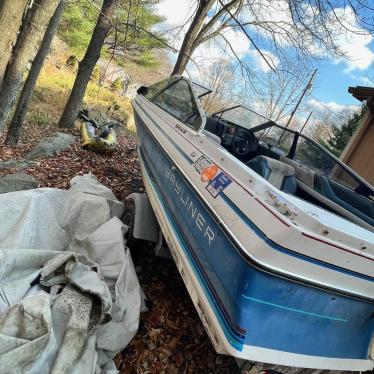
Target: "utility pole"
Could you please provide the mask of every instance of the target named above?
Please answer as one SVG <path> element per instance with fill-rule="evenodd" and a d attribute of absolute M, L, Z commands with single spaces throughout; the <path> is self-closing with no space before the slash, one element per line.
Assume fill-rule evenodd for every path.
<path fill-rule="evenodd" d="M 288 128 L 296 112 L 304 97 L 307 91 L 307 90 L 311 88 L 312 82 L 314 78 L 317 71 L 317 69 L 315 69 L 310 78 L 306 86 L 301 95 L 299 100 L 294 109 L 285 127 Z"/>
<path fill-rule="evenodd" d="M 310 118 L 313 113 L 313 111 L 311 111 L 306 120 L 300 131 L 301 134 L 307 124 Z"/>

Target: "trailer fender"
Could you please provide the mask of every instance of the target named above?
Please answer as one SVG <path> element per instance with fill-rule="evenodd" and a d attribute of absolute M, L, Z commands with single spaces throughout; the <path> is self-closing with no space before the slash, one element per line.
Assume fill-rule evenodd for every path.
<path fill-rule="evenodd" d="M 133 193 L 126 197 L 126 202 L 132 201 L 134 205 L 135 209 L 134 220 L 133 232 L 132 234 L 134 238 L 154 242 L 158 242 L 159 238 L 159 226 L 151 205 L 149 201 L 148 197 L 146 193 Z"/>

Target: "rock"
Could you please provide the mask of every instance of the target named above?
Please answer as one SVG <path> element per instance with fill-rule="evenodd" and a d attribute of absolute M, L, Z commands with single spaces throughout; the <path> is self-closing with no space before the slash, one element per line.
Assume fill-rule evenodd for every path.
<path fill-rule="evenodd" d="M 124 96 L 129 99 L 131 100 L 134 99 L 137 94 L 137 91 L 141 85 L 138 83 L 133 83 L 131 84 L 127 84 L 124 88 Z"/>
<path fill-rule="evenodd" d="M 7 169 L 12 168 L 23 169 L 28 167 L 29 164 L 30 163 L 25 160 L 9 160 L 5 161 L 1 161 L 0 164 L 0 169 Z"/>
<path fill-rule="evenodd" d="M 26 159 L 33 160 L 44 157 L 48 157 L 56 154 L 70 147 L 75 141 L 75 136 L 69 134 L 61 133 L 57 133 L 55 136 L 42 138 L 38 145 L 31 151 L 26 155 Z"/>
<path fill-rule="evenodd" d="M 105 83 L 106 86 L 110 87 L 115 80 L 119 80 L 122 84 L 124 86 L 130 79 L 128 74 L 123 67 L 119 66 L 115 61 L 109 61 L 105 59 L 99 59 L 97 64 L 100 68 L 101 76 L 100 80 Z"/>
<path fill-rule="evenodd" d="M 38 187 L 38 181 L 31 176 L 25 173 L 16 173 L 14 174 L 9 174 L 4 176 L 0 178 L 0 194 L 10 192 L 22 190 L 26 190 L 36 188 Z"/>

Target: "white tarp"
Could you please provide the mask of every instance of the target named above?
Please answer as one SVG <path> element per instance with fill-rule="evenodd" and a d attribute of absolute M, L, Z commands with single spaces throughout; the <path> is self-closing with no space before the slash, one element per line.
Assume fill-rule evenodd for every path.
<path fill-rule="evenodd" d="M 72 178 L 70 190 L 44 188 L 0 194 L 0 373 L 103 373 L 116 372 L 112 358 L 127 345 L 137 331 L 141 304 L 140 289 L 129 251 L 125 246 L 123 234 L 126 228 L 119 219 L 123 212 L 123 206 L 109 189 L 97 182 L 93 175 Z"/>

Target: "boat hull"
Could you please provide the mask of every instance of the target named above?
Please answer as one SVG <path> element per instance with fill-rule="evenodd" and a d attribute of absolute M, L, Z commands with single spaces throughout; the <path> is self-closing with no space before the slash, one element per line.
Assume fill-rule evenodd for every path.
<path fill-rule="evenodd" d="M 217 351 L 240 358 L 277 364 L 314 368 L 349 370 L 368 370 L 374 366 L 369 357 L 370 342 L 374 328 L 373 306 L 371 302 L 341 294 L 292 279 L 271 272 L 245 256 L 233 238 L 215 218 L 213 212 L 197 192 L 184 173 L 165 150 L 140 116 L 136 115 L 140 155 L 144 181 L 152 205 L 179 270 L 183 278 L 202 321 Z"/>

